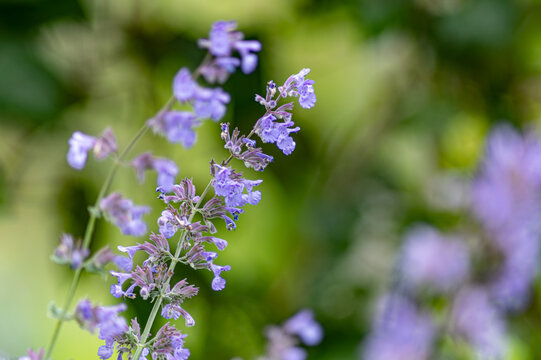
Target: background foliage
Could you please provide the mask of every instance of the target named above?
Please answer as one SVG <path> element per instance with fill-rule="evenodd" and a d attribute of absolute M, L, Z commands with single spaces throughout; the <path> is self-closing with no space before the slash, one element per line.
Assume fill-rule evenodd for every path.
<path fill-rule="evenodd" d="M 404 231 L 413 224 L 425 221 L 446 230 L 465 220 L 458 211 L 466 205 L 465 184 L 474 174 L 487 132 L 495 121 L 507 120 L 522 128 L 537 128 L 541 123 L 541 2 L 534 0 L 283 0 L 265 1 L 243 0 L 156 0 L 1 0 L 0 5 L 0 253 L 0 348 L 13 356 L 21 356 L 29 346 L 40 347 L 48 342 L 54 322 L 44 316 L 50 300 L 62 301 L 72 273 L 48 260 L 63 230 L 81 237 L 87 220 L 86 206 L 94 201 L 109 165 L 92 161 L 79 173 L 66 164 L 67 139 L 75 129 L 96 135 L 109 124 L 124 145 L 140 127 L 169 97 L 172 77 L 183 64 L 194 68 L 205 53 L 196 47 L 196 38 L 205 37 L 213 20 L 237 20 L 241 31 L 263 43 L 259 70 L 249 76 L 235 74 L 224 88 L 233 96 L 225 120 L 245 130 L 264 112 L 253 100 L 254 93 L 264 93 L 265 82 L 272 79 L 279 83 L 303 67 L 311 67 L 319 103 L 309 113 L 298 110 L 294 117 L 303 130 L 296 136 L 297 150 L 287 158 L 270 145 L 266 150 L 277 159 L 263 174 L 263 201 L 242 216 L 237 231 L 224 235 L 231 245 L 220 257 L 231 266 L 226 290 L 217 294 L 208 288 L 211 275 L 188 271 L 177 275 L 194 277 L 203 294 L 185 305 L 198 324 L 186 332 L 193 359 L 228 359 L 236 355 L 249 359 L 262 352 L 264 325 L 281 322 L 302 307 L 312 307 L 327 332 L 322 345 L 310 350 L 310 359 L 356 359 L 363 338 L 369 329 L 375 298 L 391 286 L 392 265 Z M 139 148 L 153 147 L 155 154 L 172 158 L 179 164 L 181 176 L 193 177 L 200 189 L 209 180 L 208 161 L 224 157 L 218 125 L 207 121 L 199 131 L 197 145 L 189 151 L 168 144 L 160 137 L 147 135 Z M 513 359 L 535 359 L 541 352 L 541 297 L 535 297 L 526 313 L 511 320 Z M 55 358 L 93 359 L 100 341 L 70 323 L 63 331 Z M 113 185 L 139 204 L 151 203 L 154 212 L 146 218 L 152 230 L 162 205 L 155 197 L 152 177 L 138 185 L 132 170 L 125 169 Z M 108 293 L 109 283 L 91 275 L 83 277 L 77 296 L 89 296 L 107 305 L 115 301 Z M 123 237 L 113 225 L 99 221 L 93 246 L 133 244 L 134 238 Z M 150 309 L 136 300 L 128 311 L 145 320 Z"/>

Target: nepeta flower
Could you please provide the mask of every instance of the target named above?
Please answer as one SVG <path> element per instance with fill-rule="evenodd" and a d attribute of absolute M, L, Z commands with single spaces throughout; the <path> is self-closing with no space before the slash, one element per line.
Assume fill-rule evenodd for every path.
<path fill-rule="evenodd" d="M 212 289 L 215 291 L 220 291 L 224 289 L 225 288 L 226 280 L 224 279 L 220 276 L 221 272 L 225 271 L 229 271 L 231 268 L 229 265 L 223 266 L 216 265 L 212 263 L 209 263 L 209 270 L 213 272 L 214 276 L 214 278 L 212 282 Z"/>
<path fill-rule="evenodd" d="M 89 254 L 89 250 L 82 247 L 81 241 L 78 241 L 76 245 L 75 244 L 72 235 L 68 234 L 63 234 L 60 239 L 60 243 L 56 249 L 53 256 L 53 260 L 59 263 L 64 264 L 69 264 L 72 269 L 76 269 L 82 266 L 83 261 L 87 258 Z"/>
<path fill-rule="evenodd" d="M 235 31 L 237 26 L 236 22 L 232 21 L 217 21 L 213 25 L 209 34 L 209 39 L 199 39 L 199 47 L 208 48 L 210 53 L 216 57 L 213 60 L 204 66 L 201 71 L 206 80 L 211 83 L 217 82 L 224 82 L 227 78 L 229 74 L 234 72 L 236 68 L 240 66 L 243 73 L 247 74 L 253 72 L 257 66 L 257 57 L 254 53 L 261 51 L 261 42 L 253 40 L 243 40 L 244 36 L 241 32 Z M 232 56 L 235 50 L 240 54 L 241 60 Z"/>
<path fill-rule="evenodd" d="M 306 350 L 298 346 L 298 341 L 296 338 L 297 335 L 303 343 L 309 346 L 317 345 L 321 341 L 323 334 L 322 328 L 314 319 L 312 311 L 308 310 L 302 310 L 288 320 L 281 326 L 269 326 L 266 330 L 266 336 L 268 340 L 266 355 L 261 359 L 266 360 L 280 359 L 291 360 L 304 360 L 307 356 Z"/>
<path fill-rule="evenodd" d="M 434 338 L 434 327 L 429 317 L 417 309 L 414 304 L 407 299 L 397 294 L 392 294 L 383 298 L 374 320 L 372 333 L 367 339 L 364 347 L 363 358 L 373 360 L 388 360 L 392 359 L 411 360 L 421 360 L 428 359 Z"/>
<path fill-rule="evenodd" d="M 456 334 L 465 338 L 476 350 L 479 359 L 498 359 L 503 358 L 506 350 L 505 324 L 502 315 L 492 303 L 488 294 L 483 288 L 467 288 L 460 292 L 454 302 L 452 318 L 453 324 L 453 330 Z"/>
<path fill-rule="evenodd" d="M 284 323 L 284 329 L 291 334 L 298 335 L 304 344 L 311 346 L 317 345 L 322 339 L 323 337 L 323 330 L 320 324 L 315 321 L 313 311 L 305 309 L 299 312 L 289 319 Z"/>
<path fill-rule="evenodd" d="M 70 166 L 80 171 L 84 166 L 86 162 L 89 151 L 93 148 L 96 143 L 97 139 L 96 138 L 82 133 L 83 132 L 75 131 L 69 141 L 69 150 L 67 156 L 67 160 Z"/>
<path fill-rule="evenodd" d="M 175 184 L 175 178 L 178 173 L 178 168 L 174 162 L 174 161 L 164 158 L 154 157 L 149 151 L 138 156 L 132 160 L 131 164 L 135 169 L 137 173 L 139 181 L 143 183 L 144 177 L 144 172 L 147 170 L 153 170 L 157 172 L 157 186 L 167 190 Z"/>
<path fill-rule="evenodd" d="M 415 288 L 428 287 L 434 290 L 445 292 L 455 289 L 464 281 L 469 271 L 469 255 L 466 246 L 462 243 L 460 239 L 440 234 L 437 230 L 427 226 L 418 226 L 410 231 L 407 235 L 400 261 L 400 271 L 406 284 Z"/>
<path fill-rule="evenodd" d="M 113 193 L 102 199 L 100 203 L 100 209 L 115 225 L 119 227 L 124 235 L 140 236 L 145 234 L 147 230 L 146 224 L 142 221 L 142 216 L 150 211 L 150 208 L 146 206 L 135 206 L 131 200 L 122 197 L 121 193 Z"/>
<path fill-rule="evenodd" d="M 127 271 L 131 271 L 133 267 L 132 257 L 128 258 L 114 254 L 108 246 L 106 246 L 95 253 L 91 260 L 91 264 L 98 269 L 102 269 L 109 263 L 114 263 L 120 270 Z"/>
<path fill-rule="evenodd" d="M 190 71 L 186 68 L 181 68 L 174 78 L 173 83 L 173 93 L 176 99 L 181 102 L 185 102 L 191 100 L 195 93 L 197 85 L 193 80 L 191 76 Z"/>
<path fill-rule="evenodd" d="M 195 114 L 187 111 L 169 111 L 163 116 L 150 119 L 148 123 L 154 132 L 164 136 L 172 143 L 181 143 L 186 148 L 190 148 L 195 143 L 196 135 L 194 129 L 194 127 L 199 125 L 200 123 Z"/>
<path fill-rule="evenodd" d="M 157 332 L 151 352 L 153 359 L 182 360 L 186 360 L 189 358 L 190 354 L 189 350 L 184 348 L 184 340 L 187 335 L 183 334 L 167 323 Z"/>
<path fill-rule="evenodd" d="M 268 114 L 259 120 L 256 126 L 256 132 L 264 143 L 276 143 L 279 149 L 282 150 L 285 155 L 290 155 L 295 148 L 296 144 L 290 134 L 300 131 L 300 127 L 294 127 L 294 121 L 288 121 L 281 123 L 275 122 L 276 118 L 273 114 Z"/>
<path fill-rule="evenodd" d="M 213 183 L 216 195 L 223 196 L 227 207 L 237 208 L 249 204 L 254 205 L 258 204 L 261 199 L 261 191 L 253 191 L 253 187 L 254 187 L 262 183 L 262 180 L 248 180 L 241 178 L 241 174 L 236 172 L 230 167 L 225 167 L 214 163 L 215 168 L 216 168 L 214 176 Z"/>
<path fill-rule="evenodd" d="M 230 96 L 220 88 L 207 88 L 198 86 L 192 78 L 190 73 L 187 68 L 182 68 L 175 77 L 173 83 L 173 92 L 176 99 L 182 103 L 187 102 L 191 102 L 196 116 L 200 119 L 210 118 L 216 121 L 220 120 L 225 114 L 226 108 L 225 104 L 230 103 Z"/>
<path fill-rule="evenodd" d="M 69 141 L 69 150 L 67 156 L 67 160 L 70 166 L 78 170 L 84 168 L 88 155 L 89 150 L 93 150 L 95 157 L 99 160 L 106 158 L 109 154 L 117 152 L 117 146 L 115 137 L 110 129 L 106 129 L 102 135 L 98 138 L 90 136 L 78 131 L 74 132 Z"/>
<path fill-rule="evenodd" d="M 494 278 L 491 286 L 494 298 L 503 307 L 515 310 L 524 307 L 529 297 L 529 288 L 537 272 L 539 248 L 539 238 L 541 234 L 541 142 L 531 134 L 522 136 L 509 127 L 498 127 L 490 134 L 485 158 L 473 186 L 472 199 L 472 209 L 474 214 L 480 221 L 486 230 L 493 244 L 503 255 L 502 267 Z"/>
<path fill-rule="evenodd" d="M 99 348 L 98 353 L 101 359 L 107 359 L 112 356 L 115 344 L 128 330 L 127 324 L 124 318 L 118 316 L 118 313 L 126 310 L 126 304 L 121 304 L 114 306 L 92 306 L 89 300 L 85 299 L 80 301 L 77 306 L 75 311 L 74 316 L 80 326 L 93 333 L 96 328 L 100 331 L 98 336 L 101 340 L 105 340 L 106 344 Z"/>

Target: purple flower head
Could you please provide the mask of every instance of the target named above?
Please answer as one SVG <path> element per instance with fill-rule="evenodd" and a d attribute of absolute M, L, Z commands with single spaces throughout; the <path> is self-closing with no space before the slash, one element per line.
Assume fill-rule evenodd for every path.
<path fill-rule="evenodd" d="M 529 301 L 531 292 L 532 285 L 538 272 L 539 258 L 539 239 L 528 231 L 524 231 L 519 233 L 514 233 L 512 244 L 509 248 L 505 250 L 501 265 L 489 284 L 492 296 L 496 304 L 501 308 L 514 311 L 523 310 Z"/>
<path fill-rule="evenodd" d="M 83 248 L 80 240 L 75 245 L 72 235 L 68 234 L 63 234 L 60 239 L 60 243 L 56 249 L 54 253 L 53 258 L 56 262 L 63 264 L 69 264 L 72 269 L 76 269 L 82 266 L 83 262 L 89 255 L 89 250 Z"/>
<path fill-rule="evenodd" d="M 522 136 L 510 127 L 500 126 L 490 134 L 485 157 L 480 171 L 474 183 L 472 191 L 472 210 L 487 232 L 493 245 L 500 253 L 502 257 L 501 267 L 489 286 L 495 301 L 505 309 L 518 310 L 525 306 L 529 297 L 529 289 L 537 272 L 539 248 L 539 239 L 541 231 L 541 142 L 532 134 Z"/>
<path fill-rule="evenodd" d="M 161 358 L 159 359 L 178 360 L 187 360 L 190 354 L 189 350 L 184 348 L 184 339 L 186 335 L 181 333 L 172 326 L 167 323 L 158 331 L 154 340 L 152 356 L 153 359 Z"/>
<path fill-rule="evenodd" d="M 118 153 L 118 148 L 115 136 L 110 128 L 107 128 L 100 136 L 97 140 L 93 148 L 94 155 L 96 159 L 100 160 L 104 159 L 112 153 Z"/>
<path fill-rule="evenodd" d="M 67 160 L 70 166 L 78 170 L 80 170 L 84 168 L 88 155 L 89 150 L 93 150 L 96 159 L 101 160 L 105 158 L 112 153 L 117 153 L 117 144 L 114 135 L 110 129 L 106 129 L 99 138 L 97 138 L 90 136 L 78 131 L 74 132 L 68 142 L 69 148 L 67 156 Z"/>
<path fill-rule="evenodd" d="M 253 191 L 253 187 L 258 185 L 263 181 L 261 180 L 252 181 L 250 180 L 242 179 L 239 173 L 235 173 L 231 168 L 215 164 L 215 170 L 213 182 L 216 195 L 224 197 L 226 207 L 235 208 L 242 207 L 248 203 L 254 205 L 255 205 L 260 201 L 261 197 L 260 191 Z"/>
<path fill-rule="evenodd" d="M 382 299 L 373 324 L 372 333 L 367 339 L 364 345 L 363 358 L 374 360 L 387 360 L 391 359 L 412 360 L 425 360 L 429 357 L 434 337 L 434 327 L 429 317 L 421 312 L 407 299 L 399 295 L 394 295 L 390 294 Z"/>
<path fill-rule="evenodd" d="M 70 166 L 78 170 L 80 170 L 84 168 L 88 156 L 88 152 L 93 148 L 96 143 L 97 139 L 94 137 L 90 136 L 78 131 L 75 131 L 69 141 L 69 150 L 67 154 L 67 160 Z"/>
<path fill-rule="evenodd" d="M 119 312 L 126 310 L 126 304 L 121 304 L 114 306 L 92 306 L 89 301 L 86 299 L 80 301 L 76 308 L 74 315 L 80 326 L 93 333 L 96 328 L 100 331 L 98 336 L 101 340 L 105 340 L 106 344 L 97 351 L 101 359 L 107 359 L 112 356 L 115 342 L 121 339 L 124 334 L 128 331 L 128 327 L 124 318 L 118 316 Z"/>
<path fill-rule="evenodd" d="M 302 310 L 289 319 L 284 323 L 284 328 L 288 333 L 293 334 L 299 336 L 303 343 L 307 345 L 312 346 L 316 345 L 322 340 L 323 336 L 323 330 L 320 324 L 315 321 L 313 313 L 311 310 Z"/>
<path fill-rule="evenodd" d="M 162 309 L 161 315 L 165 318 L 168 319 L 174 318 L 176 321 L 181 315 L 185 320 L 185 324 L 187 327 L 191 327 L 195 325 L 195 322 L 192 316 L 177 303 L 172 303 L 165 305 Z"/>
<path fill-rule="evenodd" d="M 294 127 L 294 122 L 289 120 L 282 123 L 275 122 L 276 118 L 273 114 L 268 114 L 260 119 L 256 124 L 255 129 L 256 134 L 258 134 L 262 141 L 266 143 L 276 143 L 279 149 L 282 150 L 285 155 L 290 155 L 295 148 L 296 144 L 290 134 L 297 132 L 301 129 L 298 127 Z"/>
<path fill-rule="evenodd" d="M 123 256 L 115 255 L 108 246 L 106 246 L 96 252 L 92 259 L 92 265 L 98 268 L 102 268 L 109 263 L 113 263 L 121 270 L 125 271 L 129 271 L 133 268 L 133 264 L 131 259 Z"/>
<path fill-rule="evenodd" d="M 279 88 L 280 96 L 286 97 L 289 96 L 298 96 L 301 107 L 308 109 L 312 108 L 315 104 L 317 99 L 313 87 L 314 81 L 309 79 L 305 79 L 305 77 L 311 70 L 307 68 L 303 68 L 298 74 L 291 75 L 286 81 L 283 86 Z"/>
<path fill-rule="evenodd" d="M 215 291 L 220 291 L 224 289 L 226 283 L 225 279 L 221 278 L 220 276 L 221 272 L 225 271 L 229 271 L 231 268 L 229 265 L 223 266 L 216 265 L 210 262 L 209 266 L 209 270 L 213 272 L 214 274 L 214 278 L 212 282 L 212 289 Z"/>
<path fill-rule="evenodd" d="M 222 90 L 221 88 L 216 88 L 212 89 L 208 88 L 198 87 L 194 99 L 193 104 L 194 110 L 198 118 L 210 118 L 215 121 L 219 121 L 225 114 L 226 110 L 226 106 L 230 101 L 230 95 Z"/>
<path fill-rule="evenodd" d="M 196 118 L 194 113 L 183 111 L 169 111 L 163 115 L 149 120 L 148 124 L 154 132 L 164 136 L 172 143 L 181 143 L 186 148 L 190 148 L 195 143 L 196 135 L 193 128 L 201 123 Z"/>
<path fill-rule="evenodd" d="M 518 228 L 526 228 L 540 233 L 541 227 L 538 216 L 541 210 L 541 143 L 532 135 L 522 136 L 510 127 L 501 126 L 492 131 L 489 137 L 486 153 L 481 169 L 474 183 L 472 197 L 473 197 L 472 206 L 474 214 L 488 230 L 497 234 L 502 231 L 508 232 Z M 503 238 L 497 240 L 504 242 Z"/>
<path fill-rule="evenodd" d="M 146 224 L 142 221 L 142 216 L 150 211 L 150 208 L 146 206 L 135 206 L 131 200 L 122 197 L 121 193 L 113 193 L 102 199 L 100 203 L 100 210 L 105 213 L 112 222 L 121 229 L 121 232 L 125 235 L 141 236 L 145 234 L 147 230 Z"/>
<path fill-rule="evenodd" d="M 436 291 L 447 292 L 457 288 L 465 279 L 469 270 L 469 254 L 466 247 L 459 239 L 442 235 L 436 230 L 427 226 L 417 226 L 406 235 L 406 239 L 400 261 L 400 269 L 406 284 L 414 288 L 428 287 Z"/>
<path fill-rule="evenodd" d="M 165 191 L 169 191 L 175 183 L 175 178 L 178 173 L 178 168 L 174 162 L 174 161 L 164 158 L 155 157 L 149 152 L 140 155 L 133 159 L 131 165 L 135 168 L 140 182 L 144 181 L 144 170 L 153 170 L 157 172 L 157 185 Z"/>
<path fill-rule="evenodd" d="M 241 32 L 235 31 L 238 25 L 233 21 L 218 21 L 213 24 L 209 34 L 209 39 L 199 39 L 199 47 L 208 48 L 210 53 L 216 58 L 206 67 L 202 73 L 206 80 L 212 83 L 216 81 L 222 82 L 226 80 L 228 73 L 233 73 L 240 64 L 242 72 L 246 74 L 253 72 L 257 66 L 257 56 L 255 53 L 261 51 L 261 42 L 253 40 L 243 40 L 244 36 Z M 234 49 L 242 56 L 240 61 L 236 58 L 232 57 Z"/>
<path fill-rule="evenodd" d="M 488 293 L 483 288 L 468 288 L 461 291 L 454 300 L 452 317 L 453 321 L 453 330 L 456 334 L 465 338 L 476 350 L 479 359 L 493 359 L 503 358 L 506 351 L 506 345 L 505 324 L 502 315 L 490 301 Z"/>
<path fill-rule="evenodd" d="M 185 102 L 191 100 L 195 92 L 196 88 L 196 84 L 192 78 L 190 72 L 187 68 L 183 68 L 175 75 L 173 83 L 173 92 L 176 99 L 181 102 Z"/>

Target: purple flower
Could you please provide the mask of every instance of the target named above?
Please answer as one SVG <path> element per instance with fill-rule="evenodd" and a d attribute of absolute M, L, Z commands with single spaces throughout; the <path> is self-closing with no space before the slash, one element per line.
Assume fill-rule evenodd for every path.
<path fill-rule="evenodd" d="M 122 197 L 121 193 L 113 193 L 102 199 L 100 203 L 100 210 L 105 213 L 112 222 L 121 229 L 121 232 L 125 235 L 141 236 L 145 234 L 147 230 L 146 224 L 142 221 L 142 216 L 150 211 L 150 208 L 146 206 L 135 206 L 131 200 Z"/>
<path fill-rule="evenodd" d="M 390 359 L 413 360 L 423 360 L 428 359 L 434 337 L 434 327 L 429 317 L 421 312 L 408 300 L 400 295 L 394 295 L 390 294 L 382 299 L 373 324 L 372 333 L 365 342 L 363 358 L 373 360 L 386 360 Z"/>
<path fill-rule="evenodd" d="M 233 73 L 240 63 L 242 72 L 246 74 L 253 72 L 257 65 L 257 56 L 253 53 L 261 51 L 261 42 L 253 40 L 243 40 L 244 36 L 241 32 L 236 31 L 237 24 L 233 21 L 218 21 L 213 24 L 209 34 L 209 39 L 199 39 L 199 46 L 203 48 L 208 48 L 210 53 L 216 57 L 214 61 L 209 64 L 203 73 L 208 82 L 213 82 L 217 80 L 223 82 L 228 77 L 222 72 Z M 241 55 L 241 61 L 233 57 L 233 50 L 235 50 Z"/>
<path fill-rule="evenodd" d="M 436 230 L 427 226 L 417 226 L 406 235 L 406 239 L 400 261 L 400 267 L 404 280 L 407 285 L 415 288 L 428 287 L 438 291 L 447 292 L 457 288 L 465 279 L 469 270 L 469 254 L 467 248 L 460 239 L 442 235 Z"/>
<path fill-rule="evenodd" d="M 261 200 L 261 191 L 253 191 L 253 187 L 261 184 L 262 180 L 258 180 L 254 181 L 250 180 L 242 179 L 239 174 L 234 172 L 231 168 L 215 164 L 216 169 L 213 183 L 216 195 L 223 196 L 227 207 L 236 208 L 241 207 L 247 204 L 255 205 Z"/>
<path fill-rule="evenodd" d="M 152 358 L 155 359 L 159 357 L 164 359 L 173 360 L 187 360 L 190 354 L 189 350 L 184 348 L 184 339 L 187 335 L 181 333 L 172 326 L 167 323 L 157 332 L 153 346 Z"/>
<path fill-rule="evenodd" d="M 302 107 L 307 109 L 312 108 L 315 104 L 317 99 L 313 87 L 314 81 L 309 79 L 305 79 L 305 77 L 311 70 L 307 68 L 303 68 L 298 74 L 291 75 L 286 81 L 282 87 L 279 87 L 280 95 L 284 97 L 291 96 L 299 96 L 299 103 Z"/>
<path fill-rule="evenodd" d="M 311 310 L 302 310 L 289 319 L 284 323 L 284 329 L 288 332 L 292 334 L 296 335 L 300 337 L 303 343 L 307 345 L 312 346 L 316 345 L 322 340 L 323 336 L 323 330 L 320 324 L 315 321 L 313 313 Z"/>
<path fill-rule="evenodd" d="M 176 99 L 181 102 L 185 102 L 191 100 L 194 94 L 196 89 L 196 85 L 191 76 L 190 71 L 186 68 L 182 68 L 176 75 L 173 82 L 173 92 Z"/>
<path fill-rule="evenodd" d="M 88 153 L 94 146 L 97 140 L 95 137 L 90 136 L 78 131 L 75 131 L 69 141 L 69 150 L 67 156 L 67 160 L 70 166 L 78 170 L 80 170 L 84 168 L 87 159 Z"/>
<path fill-rule="evenodd" d="M 225 271 L 229 271 L 231 268 L 229 265 L 223 266 L 216 265 L 212 263 L 209 263 L 209 270 L 211 270 L 214 274 L 214 278 L 212 282 L 212 289 L 215 291 L 220 291 L 224 289 L 225 288 L 226 280 L 220 277 L 221 272 Z"/>
<path fill-rule="evenodd" d="M 106 158 L 109 154 L 117 152 L 117 146 L 115 137 L 110 129 L 106 129 L 99 138 L 97 138 L 90 136 L 78 131 L 74 132 L 72 136 L 69 140 L 69 148 L 67 156 L 67 160 L 70 166 L 78 170 L 80 170 L 84 168 L 88 155 L 89 150 L 93 150 L 95 157 L 99 160 Z"/>
<path fill-rule="evenodd" d="M 99 348 L 98 353 L 101 359 L 109 359 L 112 355 L 115 343 L 121 339 L 124 334 L 128 331 L 128 327 L 124 318 L 118 316 L 118 313 L 126 310 L 126 304 L 121 304 L 114 306 L 92 306 L 88 299 L 80 301 L 77 306 L 74 315 L 79 325 L 92 333 L 97 328 L 99 332 L 98 336 L 101 340 L 105 340 L 106 344 Z"/>
<path fill-rule="evenodd" d="M 487 359 L 496 359 L 503 358 L 506 351 L 505 346 L 506 337 L 505 334 L 505 324 L 502 315 L 490 301 L 488 293 L 483 288 L 468 288 L 461 291 L 454 301 L 452 318 L 453 320 L 453 330 L 456 334 L 465 338 L 476 350 L 478 358 Z"/>
<path fill-rule="evenodd" d="M 295 148 L 296 144 L 290 134 L 297 132 L 301 129 L 298 127 L 294 127 L 294 122 L 290 120 L 282 123 L 275 122 L 276 118 L 273 114 L 268 114 L 260 119 L 256 124 L 255 129 L 256 134 L 258 134 L 263 142 L 268 143 L 276 143 L 279 149 L 282 150 L 285 155 L 290 155 Z"/>
<path fill-rule="evenodd" d="M 183 111 L 170 111 L 161 116 L 151 119 L 147 122 L 154 132 L 164 136 L 172 143 L 181 143 L 186 148 L 190 148 L 195 143 L 196 135 L 193 128 L 201 123 L 196 118 L 194 113 Z"/>
<path fill-rule="evenodd" d="M 517 310 L 525 306 L 529 297 L 529 289 L 537 272 L 539 248 L 539 238 L 541 234 L 541 142 L 531 134 L 522 136 L 508 126 L 500 126 L 493 131 L 489 138 L 485 158 L 472 188 L 472 210 L 486 230 L 493 245 L 501 254 L 503 259 L 501 267 L 490 285 L 494 300 L 506 309 Z"/>
<path fill-rule="evenodd" d="M 157 186 L 162 188 L 165 191 L 169 191 L 175 183 L 175 178 L 178 173 L 178 168 L 174 162 L 174 161 L 164 158 L 155 157 L 149 152 L 140 155 L 133 159 L 131 165 L 135 168 L 140 182 L 144 181 L 144 172 L 147 170 L 153 170 L 157 172 Z"/>
<path fill-rule="evenodd" d="M 56 249 L 53 256 L 53 260 L 59 263 L 64 264 L 70 264 L 71 269 L 76 269 L 82 266 L 83 262 L 89 255 L 89 250 L 82 247 L 81 241 L 78 241 L 76 246 L 74 242 L 72 235 L 68 234 L 63 234 L 60 239 L 60 243 Z"/>
<path fill-rule="evenodd" d="M 215 121 L 219 121 L 225 114 L 226 110 L 226 106 L 224 106 L 230 102 L 230 95 L 219 88 L 214 88 L 214 89 L 199 87 L 196 92 L 193 104 L 195 112 L 198 118 L 210 118 Z"/>

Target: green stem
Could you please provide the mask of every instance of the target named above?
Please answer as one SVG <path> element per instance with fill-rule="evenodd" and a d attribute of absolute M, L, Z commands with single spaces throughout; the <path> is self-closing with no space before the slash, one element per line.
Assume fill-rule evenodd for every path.
<path fill-rule="evenodd" d="M 134 146 L 139 140 L 148 130 L 146 123 L 137 133 L 128 145 L 119 156 L 111 168 L 100 190 L 97 198 L 93 207 L 94 211 L 90 211 L 90 217 L 86 228 L 82 246 L 84 249 L 88 249 L 91 241 L 95 226 L 97 216 L 97 212 L 100 202 L 108 191 L 112 183 L 120 165 Z M 78 268 L 75 272 L 71 285 L 62 309 L 62 314 L 58 320 L 54 329 L 52 337 L 44 359 L 49 359 L 52 353 L 61 329 L 62 325 L 70 306 L 76 291 L 80 278 L 82 272 L 82 268 Z M 161 119 L 171 108 L 175 102 L 175 98 L 172 96 L 156 115 L 156 119 Z"/>
<path fill-rule="evenodd" d="M 134 354 L 133 359 L 139 359 L 139 358 L 146 343 L 151 329 L 154 322 L 156 316 L 161 305 L 163 298 L 161 295 L 154 304 L 142 334 L 136 350 Z M 183 230 L 180 236 L 180 240 L 175 252 L 175 255 L 170 264 L 169 268 L 169 272 L 173 273 L 178 261 L 179 256 L 184 244 L 187 232 Z M 192 220 L 202 202 L 209 190 L 212 182 L 210 181 L 202 193 L 192 212 L 189 217 L 188 221 L 190 224 Z M 169 285 L 171 278 L 170 278 L 163 284 L 162 288 L 166 288 L 168 284 Z"/>

